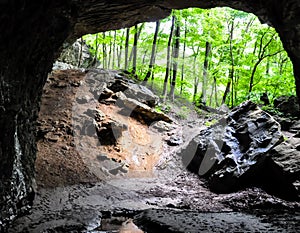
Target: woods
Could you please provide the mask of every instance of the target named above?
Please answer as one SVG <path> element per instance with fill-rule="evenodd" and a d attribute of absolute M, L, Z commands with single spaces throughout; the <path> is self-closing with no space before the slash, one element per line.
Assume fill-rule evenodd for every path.
<path fill-rule="evenodd" d="M 162 101 L 174 101 L 179 96 L 197 104 L 213 107 L 217 107 L 225 103 L 231 108 L 246 100 L 260 102 L 260 98 L 263 94 L 267 94 L 271 102 L 280 95 L 295 95 L 295 88 L 292 63 L 284 49 L 278 35 L 274 29 L 260 23 L 256 16 L 227 8 L 216 8 L 211 10 L 195 9 L 187 9 L 179 11 L 175 11 L 166 19 L 152 23 L 143 23 L 133 27 L 110 32 L 87 35 L 83 37 L 95 57 L 100 63 L 100 68 L 113 69 L 124 69 L 136 75 L 146 85 L 150 85 L 161 97 Z"/>

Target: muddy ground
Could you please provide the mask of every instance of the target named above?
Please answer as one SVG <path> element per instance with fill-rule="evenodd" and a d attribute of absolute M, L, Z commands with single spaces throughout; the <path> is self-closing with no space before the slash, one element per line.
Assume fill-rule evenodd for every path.
<path fill-rule="evenodd" d="M 130 118 L 129 129 L 130 137 L 134 138 L 136 144 L 129 144 L 139 150 L 140 157 L 135 158 L 129 149 L 104 145 L 95 145 L 99 150 L 99 154 L 78 152 L 73 134 L 72 111 L 75 96 L 82 83 L 88 74 L 84 72 L 73 70 L 67 71 L 54 71 L 49 77 L 44 92 L 39 119 L 38 144 L 38 153 L 36 163 L 37 192 L 33 208 L 31 213 L 16 220 L 11 227 L 9 232 L 95 232 L 118 232 L 123 222 L 130 218 L 141 229 L 145 232 L 250 232 L 300 232 L 300 203 L 284 201 L 268 194 L 259 188 L 255 187 L 229 194 L 216 194 L 209 191 L 204 180 L 200 179 L 186 170 L 181 163 L 180 151 L 194 135 L 198 134 L 199 130 L 205 126 L 204 122 L 213 117 L 207 114 L 199 118 L 195 112 L 191 111 L 183 118 L 175 114 L 181 109 L 175 105 L 169 114 L 175 119 L 174 128 L 170 134 L 182 137 L 183 141 L 180 146 L 169 146 L 166 141 L 169 136 L 166 132 L 159 133 L 135 120 Z M 118 112 L 115 106 L 100 105 L 96 106 L 103 111 L 116 116 Z M 101 161 L 109 161 L 112 170 L 105 171 L 101 170 Z M 115 174 L 111 172 L 119 163 L 124 170 L 120 169 Z M 132 230 L 122 232 L 136 232 Z"/>

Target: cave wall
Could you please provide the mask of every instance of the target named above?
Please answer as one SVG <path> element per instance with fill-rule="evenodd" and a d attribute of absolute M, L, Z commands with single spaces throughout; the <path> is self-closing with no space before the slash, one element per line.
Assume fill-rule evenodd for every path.
<path fill-rule="evenodd" d="M 220 0 L 216 1 L 196 0 L 154 0 L 150 1 L 124 0 L 109 1 L 105 0 L 71 0 L 61 1 L 57 0 L 36 2 L 27 0 L 2 0 L 0 4 L 0 128 L 1 135 L 0 142 L 0 232 L 4 229 L 4 225 L 9 222 L 16 216 L 29 209 L 34 196 L 34 163 L 36 151 L 35 138 L 35 122 L 38 111 L 38 106 L 43 87 L 54 60 L 58 55 L 64 41 L 71 41 L 85 34 L 131 26 L 137 23 L 145 21 L 153 21 L 166 17 L 171 13 L 171 9 L 179 9 L 191 7 L 211 8 L 217 6 L 226 6 L 245 11 L 255 13 L 261 20 L 275 27 L 279 34 L 294 65 L 298 97 L 300 94 L 300 17 L 300 0 L 273 1 L 269 0 L 264 1 L 256 0 L 249 1 L 243 0 Z"/>

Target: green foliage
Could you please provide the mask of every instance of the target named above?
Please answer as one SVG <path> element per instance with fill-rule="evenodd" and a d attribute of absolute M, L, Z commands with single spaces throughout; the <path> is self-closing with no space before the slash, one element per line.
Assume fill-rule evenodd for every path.
<path fill-rule="evenodd" d="M 283 116 L 283 113 L 278 110 L 278 109 L 271 106 L 262 106 L 261 109 L 272 115 Z"/>
<path fill-rule="evenodd" d="M 205 122 L 205 126 L 208 127 L 209 127 L 217 123 L 219 121 L 215 119 L 213 119 L 213 120 Z"/>
<path fill-rule="evenodd" d="M 177 116 L 181 119 L 187 119 L 187 118 L 190 113 L 190 109 L 186 106 L 181 106 L 181 108 L 179 112 L 178 111 Z"/>
<path fill-rule="evenodd" d="M 206 104 L 215 107 L 220 105 L 229 80 L 231 83 L 231 89 L 227 97 L 226 102 L 230 107 L 235 106 L 248 99 L 259 103 L 261 94 L 267 92 L 271 102 L 280 95 L 295 95 L 295 88 L 292 63 L 284 50 L 279 37 L 274 29 L 260 23 L 254 15 L 228 8 L 216 8 L 209 10 L 191 8 L 174 12 L 179 22 L 181 29 L 180 47 L 175 94 L 192 102 L 197 78 L 198 84 L 197 100 L 201 95 L 201 86 L 206 84 L 207 98 Z M 93 35 L 86 35 L 84 38 L 89 46 L 91 51 L 101 63 L 102 68 L 124 69 L 125 63 L 125 46 L 126 30 L 122 29 L 115 32 L 100 33 Z M 162 90 L 166 68 L 166 54 L 171 22 L 171 16 L 161 21 L 156 51 L 155 64 L 153 68 L 154 79 L 150 78 L 148 84 L 160 95 Z M 152 46 L 155 23 L 146 23 L 141 31 L 137 48 L 137 75 L 142 81 L 148 71 Z M 205 45 L 206 41 L 212 44 L 211 55 L 208 59 L 207 84 L 203 79 L 203 66 L 205 55 Z M 134 26 L 130 31 L 128 57 L 132 53 Z M 114 66 L 110 62 L 110 67 L 105 67 L 104 60 L 109 58 L 110 54 L 115 54 L 115 59 Z M 184 42 L 186 47 L 185 58 L 181 59 Z M 250 87 L 251 76 L 253 76 L 253 83 L 251 92 L 249 91 Z M 130 72 L 132 65 L 132 61 L 128 60 Z M 233 77 L 229 77 L 232 69 L 234 70 Z M 117 49 L 113 51 L 113 43 Z M 162 111 L 169 111 L 167 107 Z M 181 68 L 184 64 L 183 74 Z M 186 28 L 186 39 L 184 32 Z M 181 115 L 185 115 L 183 110 Z"/>

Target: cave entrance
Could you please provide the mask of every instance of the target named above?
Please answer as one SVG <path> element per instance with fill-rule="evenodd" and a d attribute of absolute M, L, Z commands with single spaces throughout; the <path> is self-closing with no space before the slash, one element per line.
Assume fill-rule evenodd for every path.
<path fill-rule="evenodd" d="M 55 186 L 62 176 L 65 183 L 80 182 L 81 178 L 68 179 L 67 174 L 77 173 L 72 160 L 64 158 L 63 154 L 70 154 L 65 157 L 74 158 L 74 150 L 68 150 L 84 142 L 73 142 L 72 135 L 77 125 L 76 121 L 80 119 L 79 128 L 86 124 L 85 134 L 89 137 L 97 135 L 93 146 L 105 146 L 104 150 L 114 154 L 110 159 L 120 162 L 119 166 L 112 166 L 110 170 L 114 173 L 127 170 L 130 165 L 125 162 L 124 149 L 131 155 L 133 150 L 142 150 L 141 148 L 120 148 L 118 140 L 125 144 L 129 142 L 119 135 L 130 135 L 139 140 L 138 145 L 156 145 L 157 147 L 144 149 L 142 153 L 153 155 L 153 159 L 146 155 L 142 158 L 147 165 L 142 169 L 151 170 L 158 161 L 162 140 L 154 141 L 155 136 L 148 138 L 148 127 L 159 119 L 149 120 L 132 110 L 122 115 L 131 115 L 136 122 L 130 122 L 118 119 L 108 119 L 110 115 L 122 110 L 116 100 L 121 99 L 118 92 L 125 92 L 130 99 L 139 94 L 139 101 L 151 107 L 161 100 L 155 109 L 183 122 L 188 122 L 198 118 L 196 111 L 201 112 L 203 108 L 209 110 L 219 107 L 223 102 L 232 107 L 248 99 L 261 103 L 261 96 L 265 94 L 268 101 L 272 103 L 276 96 L 294 93 L 289 87 L 293 86 L 292 65 L 275 31 L 267 26 L 260 23 L 256 16 L 227 8 L 217 8 L 212 10 L 190 9 L 175 12 L 168 18 L 155 23 L 143 23 L 131 28 L 88 35 L 78 39 L 72 46 L 64 50 L 54 65 L 54 70 L 47 80 L 46 88 L 57 88 L 44 94 L 46 107 L 42 107 L 42 112 L 48 112 L 40 122 L 41 134 L 46 140 L 59 146 L 56 151 L 61 154 L 48 165 L 51 156 L 45 155 L 43 161 L 37 158 L 38 177 L 46 177 L 42 173 L 53 167 L 49 181 Z M 89 175 L 101 172 L 98 165 L 94 167 L 94 163 L 106 161 L 105 153 L 87 151 L 82 152 L 83 156 L 93 154 L 93 160 L 84 162 L 88 166 L 81 171 Z M 99 106 L 95 105 L 89 109 L 74 111 L 74 102 L 85 104 L 93 99 L 99 100 Z M 84 70 L 91 67 L 102 69 L 97 82 L 97 73 Z M 60 97 L 52 105 L 48 99 L 52 96 Z M 52 154 L 51 150 L 43 147 L 39 151 Z M 131 160 L 133 164 L 142 162 L 134 156 Z M 55 111 L 61 112 L 56 114 L 56 118 L 47 123 Z M 146 90 L 132 82 L 140 83 L 150 89 Z M 180 142 L 180 137 L 174 136 L 174 143 Z M 155 93 L 158 97 L 149 96 L 148 91 Z M 86 77 L 88 86 L 81 87 Z M 47 132 L 55 127 L 59 132 Z M 61 164 L 69 164 L 69 168 L 62 168 Z M 91 174 L 84 169 L 93 167 Z M 82 71 L 74 72 L 73 68 L 80 68 Z M 130 85 L 134 85 L 138 89 L 131 90 Z M 71 69 L 69 73 L 59 69 Z M 93 116 L 93 121 L 84 118 Z M 179 38 L 179 48 L 175 47 Z M 60 176 L 60 171 L 65 171 L 64 175 Z M 60 135 L 64 131 L 68 136 Z M 201 108 L 194 108 L 194 103 Z M 166 84 L 166 69 L 168 71 Z M 145 126 L 141 128 L 138 123 Z M 176 30 L 181 32 L 176 35 Z M 120 70 L 114 73 L 114 69 Z M 174 85 L 174 74 L 176 79 Z M 128 128 L 132 129 L 130 134 Z M 97 121 L 102 123 L 97 125 Z"/>
<path fill-rule="evenodd" d="M 107 230 L 111 227 L 119 227 L 120 222 L 137 215 L 145 209 L 152 208 L 171 209 L 171 212 L 149 211 L 143 221 L 150 215 L 163 219 L 165 214 L 177 215 L 174 210 L 191 210 L 197 212 L 216 212 L 221 214 L 212 216 L 216 222 L 220 223 L 227 217 L 220 212 L 233 210 L 234 206 L 246 205 L 244 209 L 251 208 L 243 202 L 253 195 L 249 203 L 254 205 L 258 196 L 267 199 L 268 195 L 259 189 L 251 189 L 238 193 L 239 197 L 232 195 L 218 195 L 210 192 L 206 187 L 205 181 L 186 171 L 175 153 L 203 127 L 210 126 L 215 120 L 210 113 L 204 114 L 203 110 L 195 109 L 194 104 L 206 106 L 208 111 L 220 106 L 224 98 L 228 106 L 232 107 L 249 98 L 256 101 L 260 101 L 260 94 L 267 92 L 271 101 L 285 89 L 281 79 L 276 80 L 275 84 L 271 82 L 272 77 L 290 78 L 292 67 L 286 54 L 281 49 L 278 37 L 272 30 L 265 27 L 259 28 L 256 17 L 227 9 L 222 13 L 197 9 L 200 20 L 204 21 L 200 26 L 191 18 L 192 10 L 174 14 L 175 16 L 161 22 L 158 32 L 157 45 L 153 46 L 155 28 L 158 24 L 139 25 L 129 31 L 128 46 L 126 46 L 126 29 L 84 36 L 77 41 L 72 50 L 65 50 L 49 76 L 44 91 L 38 123 L 38 153 L 36 168 L 39 191 L 37 202 L 45 208 L 35 207 L 32 219 L 37 221 L 40 215 L 47 215 L 44 221 L 25 222 L 23 227 L 30 229 L 79 230 Z M 163 90 L 167 63 L 168 47 L 170 56 L 166 103 L 155 106 L 155 113 L 151 110 L 156 104 L 156 97 L 148 97 L 153 94 L 164 100 Z M 233 214 L 233 218 L 238 218 L 233 224 L 248 228 L 253 223 L 257 223 L 257 219 L 241 214 L 237 216 Z M 174 21 L 173 42 L 167 47 L 172 21 Z M 220 33 L 213 31 L 215 25 L 219 26 L 226 21 Z M 256 32 L 251 35 L 245 34 L 254 24 Z M 188 211 L 179 218 L 186 220 L 192 212 Z M 251 66 L 261 59 L 254 73 Z M 157 226 L 151 226 L 153 232 L 164 229 Z M 177 42 L 179 28 L 181 40 L 177 49 Z M 252 91 L 244 93 L 243 90 L 249 90 L 252 76 Z M 175 226 L 176 222 L 169 221 L 166 226 Z M 113 226 L 111 219 L 117 220 L 117 226 Z M 286 86 L 292 86 L 293 81 L 287 81 Z M 173 82 L 174 74 L 180 82 Z M 151 58 L 152 47 L 156 58 Z M 280 64 L 274 64 L 276 59 L 280 59 Z M 130 169 L 137 172 L 128 175 Z M 261 225 L 261 230 L 270 227 Z M 275 87 L 270 93 L 268 87 Z M 107 220 L 107 228 L 102 227 Z M 131 91 L 130 86 L 138 88 Z M 200 119 L 198 113 L 205 115 Z M 226 95 L 227 86 L 231 87 Z M 174 97 L 169 93 L 173 89 Z M 197 218 L 206 218 L 200 214 Z M 180 124 L 172 123 L 173 119 Z M 44 200 L 48 207 L 43 206 Z M 224 36 L 226 30 L 229 34 Z M 251 38 L 252 42 L 246 41 Z"/>

